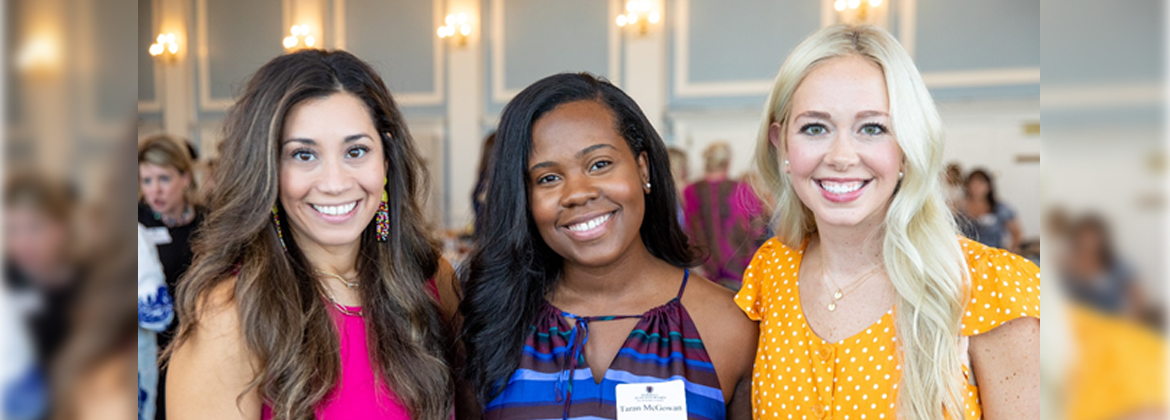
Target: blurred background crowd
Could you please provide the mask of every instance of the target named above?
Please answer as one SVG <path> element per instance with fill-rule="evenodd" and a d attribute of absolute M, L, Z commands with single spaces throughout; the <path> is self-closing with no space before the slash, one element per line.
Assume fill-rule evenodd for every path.
<path fill-rule="evenodd" d="M 1164 84 L 1167 5 L 1160 1 L 751 0 L 745 1 L 686 0 L 558 2 L 531 0 L 362 1 L 318 0 L 6 0 L 2 6 L 3 84 L 3 292 L 0 303 L 0 419 L 131 419 L 131 409 L 165 404 L 156 358 L 175 325 L 168 300 L 191 257 L 188 245 L 207 211 L 200 203 L 215 165 L 220 123 L 247 76 L 275 55 L 303 47 L 343 48 L 378 66 L 403 111 L 428 165 L 431 183 L 426 202 L 449 261 L 461 260 L 486 183 L 481 172 L 502 107 L 522 86 L 557 71 L 589 71 L 612 80 L 636 99 L 671 148 L 672 169 L 680 197 L 678 218 L 708 257 L 696 271 L 734 290 L 755 249 L 770 236 L 768 198 L 755 193 L 750 167 L 760 111 L 779 63 L 796 42 L 822 25 L 861 18 L 886 27 L 913 53 L 947 126 L 945 192 L 963 235 L 1037 260 L 1045 274 L 1043 333 L 1045 418 L 1058 419 L 1166 419 L 1167 199 Z M 138 262 L 138 321 L 131 332 L 128 296 L 130 262 Z M 139 245 L 133 260 L 127 213 L 132 202 L 138 207 Z M 138 387 L 130 386 L 131 364 L 138 365 Z M 132 142 L 137 147 L 137 165 L 127 162 Z"/>

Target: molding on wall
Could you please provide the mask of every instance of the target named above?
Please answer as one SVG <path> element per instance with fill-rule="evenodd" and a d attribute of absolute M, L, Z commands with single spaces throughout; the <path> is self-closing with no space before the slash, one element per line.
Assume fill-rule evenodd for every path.
<path fill-rule="evenodd" d="M 675 12 L 673 18 L 675 33 L 673 49 L 674 53 L 673 89 L 675 97 L 684 98 L 717 97 L 763 94 L 769 94 L 774 80 L 768 79 L 712 82 L 701 82 L 693 83 L 689 81 L 689 60 L 690 56 L 689 45 L 689 0 L 678 0 L 675 4 Z"/>
<path fill-rule="evenodd" d="M 1035 84 L 1039 84 L 1041 80 L 1041 69 L 1037 67 L 1024 67 L 1022 68 L 1000 68 L 973 70 L 934 72 L 923 72 L 922 76 L 924 83 L 930 88 L 951 88 L 984 87 Z"/>
<path fill-rule="evenodd" d="M 1040 103 L 1045 111 L 1076 110 L 1129 107 L 1154 106 L 1159 106 L 1165 103 L 1164 93 L 1167 85 L 1154 81 L 1147 82 L 1113 83 L 1106 83 L 1083 86 L 1059 87 L 1045 87 L 1040 96 Z"/>
<path fill-rule="evenodd" d="M 433 51 L 433 85 L 431 91 L 413 92 L 394 92 L 394 99 L 401 106 L 431 106 L 443 104 L 445 97 L 444 68 L 444 57 L 443 40 L 432 34 L 431 38 Z M 347 24 L 345 17 L 345 0 L 333 0 L 333 29 L 334 49 L 344 49 L 348 46 L 346 34 Z M 437 0 L 432 0 L 432 27 L 437 28 L 444 24 L 444 2 Z"/>
<path fill-rule="evenodd" d="M 73 107 L 79 113 L 80 127 L 86 135 L 102 139 L 116 139 L 125 134 L 125 121 L 113 122 L 99 118 L 96 112 L 102 106 L 97 101 L 96 87 L 103 83 L 94 74 L 97 67 L 97 52 L 99 47 L 96 35 L 100 26 L 93 11 L 95 6 L 95 0 L 84 0 L 77 4 L 79 13 L 73 22 L 78 26 L 73 41 L 74 45 L 83 46 L 76 55 L 81 68 L 92 70 L 80 72 L 80 84 L 78 101 L 81 105 L 80 109 Z"/>
<path fill-rule="evenodd" d="M 198 95 L 198 109 L 206 112 L 227 111 L 234 102 L 234 98 L 213 98 L 211 92 L 210 85 L 208 41 L 208 31 L 207 0 L 196 0 L 196 34 L 198 77 L 199 82 Z M 286 10 L 288 0 L 284 0 Z"/>
<path fill-rule="evenodd" d="M 898 11 L 899 15 L 899 41 L 910 57 L 914 59 L 916 52 L 916 33 L 917 11 L 917 0 L 895 0 L 900 2 Z"/>
<path fill-rule="evenodd" d="M 505 66 L 504 0 L 490 0 L 488 16 L 490 20 L 491 64 L 492 74 L 491 81 L 491 100 L 496 103 L 506 103 L 522 89 L 506 89 Z M 621 32 L 614 19 L 607 19 L 607 38 L 609 63 L 607 63 L 607 70 L 609 74 L 604 76 L 615 86 L 621 86 Z M 609 1 L 607 10 L 611 16 L 615 17 L 622 9 L 618 1 Z"/>
<path fill-rule="evenodd" d="M 153 113 L 162 111 L 162 102 L 165 88 L 162 83 L 163 73 L 161 68 L 158 64 L 157 60 L 151 57 L 151 66 L 153 74 L 154 94 L 154 98 L 149 101 L 137 101 L 138 113 Z M 151 0 L 152 9 L 151 24 L 152 31 L 150 36 L 155 37 L 159 32 L 161 17 L 160 4 L 160 0 Z M 140 44 L 138 48 L 146 48 Z"/>

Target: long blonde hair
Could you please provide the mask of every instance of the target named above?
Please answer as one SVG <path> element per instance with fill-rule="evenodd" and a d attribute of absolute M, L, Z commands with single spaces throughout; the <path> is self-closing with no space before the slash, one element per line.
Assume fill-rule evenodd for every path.
<path fill-rule="evenodd" d="M 816 232 L 815 221 L 810 210 L 801 202 L 779 164 L 784 159 L 785 127 L 788 122 L 792 97 L 803 79 L 818 65 L 832 58 L 851 55 L 862 57 L 882 68 L 888 92 L 892 129 L 903 152 L 904 175 L 885 216 L 882 241 L 883 257 L 888 276 L 897 293 L 896 328 L 903 368 L 898 403 L 899 417 L 909 419 L 962 418 L 962 391 L 966 383 L 962 378 L 959 342 L 960 322 L 966 298 L 966 268 L 956 236 L 956 230 L 940 186 L 944 137 L 940 119 L 932 99 L 910 57 L 889 33 L 877 27 L 838 25 L 821 29 L 799 44 L 782 65 L 777 76 L 760 125 L 755 161 L 763 185 L 776 199 L 772 225 L 780 240 L 790 247 L 799 247 L 803 239 Z M 770 142 L 769 133 L 772 123 L 780 123 L 780 150 Z"/>

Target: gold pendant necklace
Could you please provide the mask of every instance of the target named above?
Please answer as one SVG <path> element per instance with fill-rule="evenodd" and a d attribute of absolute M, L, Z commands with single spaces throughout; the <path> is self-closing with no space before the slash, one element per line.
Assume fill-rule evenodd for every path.
<path fill-rule="evenodd" d="M 361 309 L 354 311 L 345 306 L 340 303 L 329 289 L 324 285 L 318 283 L 318 285 L 322 290 L 322 296 L 341 312 L 346 315 L 361 317 L 363 316 L 363 310 Z"/>
<path fill-rule="evenodd" d="M 821 247 L 819 255 L 821 262 L 822 275 L 828 282 L 835 291 L 832 295 L 832 300 L 825 306 L 830 312 L 834 312 L 838 307 L 837 302 L 841 300 L 848 293 L 856 289 L 867 280 L 877 273 L 882 266 L 880 263 L 876 265 L 862 276 L 847 287 L 846 290 L 838 286 L 831 276 L 824 258 L 825 253 L 823 247 Z"/>
<path fill-rule="evenodd" d="M 329 276 L 335 278 L 345 284 L 347 288 L 351 289 L 355 289 L 360 286 L 360 282 L 352 282 L 348 281 L 343 277 L 334 273 L 326 272 L 319 270 L 313 270 L 317 273 L 322 275 Z"/>

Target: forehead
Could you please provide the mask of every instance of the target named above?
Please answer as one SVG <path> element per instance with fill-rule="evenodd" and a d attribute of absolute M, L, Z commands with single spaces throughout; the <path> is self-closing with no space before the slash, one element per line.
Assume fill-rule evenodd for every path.
<path fill-rule="evenodd" d="M 308 99 L 297 104 L 289 111 L 284 123 L 284 137 L 295 137 L 299 136 L 328 138 L 338 136 L 342 137 L 352 134 L 354 130 L 371 131 L 375 129 L 368 109 L 362 99 L 350 92 L 339 92 L 324 97 Z"/>
<path fill-rule="evenodd" d="M 889 111 L 889 103 L 884 74 L 878 65 L 857 55 L 848 55 L 829 59 L 812 68 L 793 94 L 791 115 L 795 116 L 806 110 L 826 111 L 833 115 L 852 115 L 856 112 L 864 110 Z"/>
<path fill-rule="evenodd" d="M 537 119 L 532 128 L 532 136 L 533 142 L 531 156 L 535 157 L 565 153 L 575 153 L 593 144 L 610 144 L 621 150 L 630 150 L 625 140 L 616 128 L 615 117 L 608 107 L 596 101 L 584 100 L 562 104 Z"/>
<path fill-rule="evenodd" d="M 139 169 L 140 175 L 149 175 L 178 174 L 177 170 L 169 166 L 158 165 L 147 162 L 139 163 Z"/>

